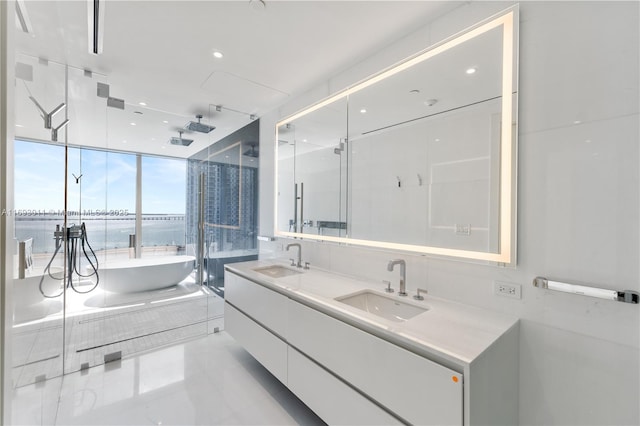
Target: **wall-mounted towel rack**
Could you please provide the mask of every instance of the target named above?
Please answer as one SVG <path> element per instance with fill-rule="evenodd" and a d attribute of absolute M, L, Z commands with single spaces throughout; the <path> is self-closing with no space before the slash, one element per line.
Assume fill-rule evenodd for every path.
<path fill-rule="evenodd" d="M 543 277 L 536 277 L 533 281 L 533 285 L 540 288 L 564 292 L 599 298 L 627 303 L 638 304 L 640 297 L 638 292 L 630 290 L 620 291 L 604 289 L 560 282 L 549 280 Z"/>

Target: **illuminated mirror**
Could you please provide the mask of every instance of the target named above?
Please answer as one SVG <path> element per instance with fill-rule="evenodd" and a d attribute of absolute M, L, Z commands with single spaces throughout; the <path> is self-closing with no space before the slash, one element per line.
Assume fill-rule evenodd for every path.
<path fill-rule="evenodd" d="M 347 98 L 341 98 L 323 107 L 280 126 L 278 133 L 278 218 L 278 229 L 295 233 L 342 237 L 346 236 L 347 155 L 346 149 L 347 123 Z"/>
<path fill-rule="evenodd" d="M 405 61 L 321 102 L 282 120 L 277 125 L 277 156 L 276 235 L 296 237 L 511 264 L 515 262 L 515 168 L 517 81 L 516 8 L 512 8 L 412 57 Z M 319 222 L 333 222 L 332 232 L 320 232 Z"/>

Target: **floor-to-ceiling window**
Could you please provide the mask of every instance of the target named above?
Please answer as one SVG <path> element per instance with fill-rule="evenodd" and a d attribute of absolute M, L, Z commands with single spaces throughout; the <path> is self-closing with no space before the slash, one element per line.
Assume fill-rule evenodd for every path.
<path fill-rule="evenodd" d="M 189 274 L 196 258 L 185 256 L 186 160 L 151 156 L 22 140 L 15 140 L 15 235 L 27 257 L 21 276 L 15 280 L 14 375 L 16 385 L 20 386 L 106 362 L 111 359 L 206 333 L 208 301 L 212 293 L 195 282 L 194 274 Z M 178 260 L 187 274 L 183 281 L 150 289 L 138 289 L 134 274 L 139 266 L 150 266 L 145 275 L 150 275 L 173 261 L 159 256 L 169 256 Z M 139 257 L 129 247 L 132 234 L 141 240 Z M 136 235 L 136 221 L 140 222 L 141 233 Z M 161 263 L 155 265 L 145 265 L 148 260 Z M 137 194 L 137 182 L 142 193 Z"/>
<path fill-rule="evenodd" d="M 83 148 L 68 148 L 68 167 L 67 206 L 68 226 L 86 224 L 87 239 L 102 261 L 129 257 L 129 236 L 135 233 L 136 209 L 136 154 L 112 152 Z M 65 211 L 63 199 L 65 175 L 59 169 L 59 165 L 64 162 L 64 146 L 44 143 L 16 140 L 15 147 L 16 238 L 21 241 L 31 239 L 34 267 L 44 267 L 56 249 L 54 234 L 57 225 L 61 227 Z M 184 252 L 185 240 L 186 161 L 180 159 L 142 156 L 142 255 L 173 254 Z"/>
<path fill-rule="evenodd" d="M 185 249 L 186 160 L 179 159 L 143 156 L 142 161 L 142 239 L 143 255 L 164 255 L 183 254 Z"/>

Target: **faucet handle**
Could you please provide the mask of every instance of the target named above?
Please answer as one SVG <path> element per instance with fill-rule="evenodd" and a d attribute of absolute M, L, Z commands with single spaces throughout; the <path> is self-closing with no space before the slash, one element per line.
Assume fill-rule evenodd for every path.
<path fill-rule="evenodd" d="M 310 262 L 305 262 L 304 268 L 305 270 L 309 270 L 310 268 Z"/>
<path fill-rule="evenodd" d="M 417 291 L 416 295 L 415 295 L 412 297 L 416 300 L 424 300 L 424 298 L 421 294 L 422 291 L 425 295 L 426 294 L 429 292 L 425 289 L 422 289 L 418 288 Z"/>
<path fill-rule="evenodd" d="M 393 293 L 395 289 L 391 288 L 391 282 L 387 280 L 383 280 L 382 282 L 388 286 L 385 288 L 385 292 L 389 293 Z"/>
<path fill-rule="evenodd" d="M 296 266 L 295 260 L 292 258 L 289 259 L 291 262 L 290 266 Z"/>

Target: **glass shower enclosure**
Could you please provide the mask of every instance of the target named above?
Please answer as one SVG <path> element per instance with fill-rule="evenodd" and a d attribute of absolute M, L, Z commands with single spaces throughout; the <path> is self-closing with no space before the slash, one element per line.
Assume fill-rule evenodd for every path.
<path fill-rule="evenodd" d="M 187 233 L 187 248 L 195 253 L 198 259 L 198 279 L 215 297 L 209 298 L 209 332 L 217 331 L 224 327 L 223 310 L 224 286 L 224 264 L 257 259 L 258 200 L 259 132 L 259 121 L 255 121 L 226 137 L 191 157 L 188 163 L 187 204 L 198 207 L 187 214 L 186 221 Z"/>
<path fill-rule="evenodd" d="M 106 76 L 25 55 L 16 55 L 16 113 L 15 170 L 15 232 L 18 266 L 13 285 L 13 381 L 16 388 L 105 363 L 117 362 L 127 355 L 207 334 L 211 291 L 195 280 L 195 253 L 189 252 L 186 242 L 186 218 L 187 160 L 152 156 L 127 151 L 126 140 L 113 128 L 125 128 L 135 111 L 120 108 L 100 92 L 110 85 Z M 165 268 L 178 264 L 182 276 L 174 282 L 162 284 Z M 171 189 L 176 198 L 168 201 L 158 196 L 158 187 Z M 136 120 L 153 119 L 147 110 L 137 109 Z M 150 287 L 136 288 L 144 280 Z"/>

